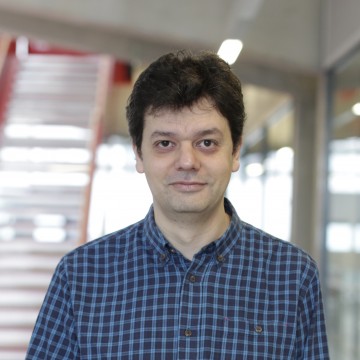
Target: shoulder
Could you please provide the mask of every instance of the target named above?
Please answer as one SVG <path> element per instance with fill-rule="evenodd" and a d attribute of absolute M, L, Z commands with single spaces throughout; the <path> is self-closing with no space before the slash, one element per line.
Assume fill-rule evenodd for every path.
<path fill-rule="evenodd" d="M 281 273 L 288 274 L 289 278 L 293 275 L 303 282 L 311 281 L 314 277 L 318 277 L 318 271 L 316 262 L 308 253 L 294 244 L 280 239 L 247 223 L 243 222 L 242 227 L 243 235 L 242 237 L 245 241 L 247 249 L 253 258 L 263 263 L 267 270 L 274 273 Z"/>
<path fill-rule="evenodd" d="M 118 262 L 124 261 L 123 259 L 138 248 L 142 246 L 143 220 L 127 227 L 101 237 L 76 248 L 64 256 L 61 260 L 59 264 L 60 267 L 65 267 L 69 269 L 85 267 L 88 267 L 92 265 L 110 264 L 115 261 Z"/>

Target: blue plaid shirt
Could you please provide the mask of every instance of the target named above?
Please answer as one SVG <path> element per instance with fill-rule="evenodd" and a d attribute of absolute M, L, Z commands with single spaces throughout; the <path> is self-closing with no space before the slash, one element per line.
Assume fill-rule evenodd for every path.
<path fill-rule="evenodd" d="M 186 359 L 275 359 L 329 359 L 318 273 L 314 261 L 302 251 L 290 244 L 277 239 L 240 220 L 229 202 L 225 200 L 226 211 L 231 215 L 231 223 L 224 235 L 217 241 L 207 246 L 194 257 L 193 261 L 188 261 L 168 243 L 156 226 L 152 209 L 143 221 L 84 245 L 65 256 L 58 265 L 36 323 L 26 359 L 46 360 L 55 359 L 152 359 L 157 360 Z"/>

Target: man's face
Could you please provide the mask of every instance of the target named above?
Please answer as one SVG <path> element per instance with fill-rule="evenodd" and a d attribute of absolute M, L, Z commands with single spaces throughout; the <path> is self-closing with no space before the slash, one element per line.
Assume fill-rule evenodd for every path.
<path fill-rule="evenodd" d="M 204 98 L 191 108 L 185 108 L 179 111 L 163 110 L 153 114 L 146 114 L 144 121 L 143 139 L 140 153 L 134 148 L 136 156 L 136 168 L 139 173 L 145 173 L 153 198 L 155 214 L 167 217 L 175 217 L 185 213 L 192 214 L 205 213 L 203 214 L 223 209 L 223 197 L 232 172 L 237 171 L 239 167 L 239 157 L 240 147 L 233 152 L 233 147 L 230 130 L 227 120 Z"/>

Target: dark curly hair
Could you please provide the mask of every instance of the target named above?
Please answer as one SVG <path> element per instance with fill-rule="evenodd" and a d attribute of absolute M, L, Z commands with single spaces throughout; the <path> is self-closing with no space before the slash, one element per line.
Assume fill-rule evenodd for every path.
<path fill-rule="evenodd" d="M 228 122 L 230 127 L 234 151 L 240 145 L 245 119 L 245 111 L 240 80 L 234 74 L 227 63 L 213 53 L 205 52 L 195 55 L 185 51 L 170 53 L 162 56 L 141 73 L 134 85 L 133 91 L 128 100 L 126 111 L 130 135 L 138 151 L 141 151 L 142 140 L 144 125 L 144 115 L 148 112 L 155 112 L 162 109 L 179 110 L 185 107 L 190 107 L 203 98 L 208 99 Z"/>

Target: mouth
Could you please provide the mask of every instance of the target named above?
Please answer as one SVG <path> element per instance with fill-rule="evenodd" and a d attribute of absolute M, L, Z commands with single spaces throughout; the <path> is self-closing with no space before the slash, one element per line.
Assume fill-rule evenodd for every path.
<path fill-rule="evenodd" d="M 169 184 L 172 187 L 176 190 L 182 192 L 196 192 L 202 190 L 206 185 L 207 184 L 203 182 L 189 181 L 176 181 Z"/>

